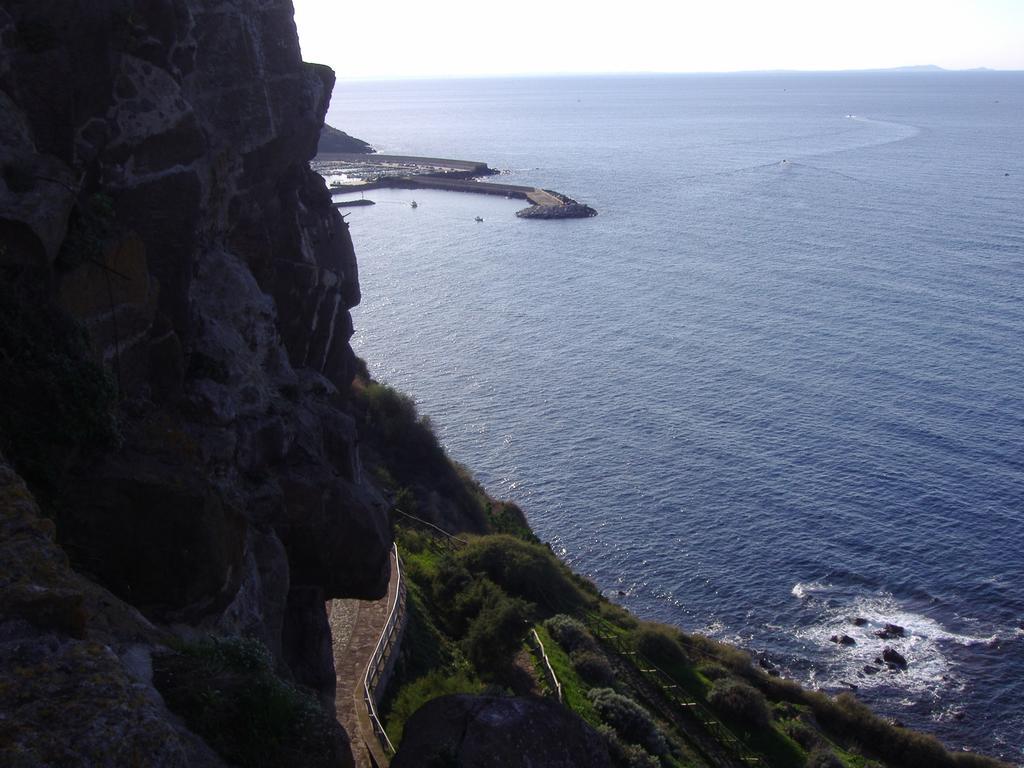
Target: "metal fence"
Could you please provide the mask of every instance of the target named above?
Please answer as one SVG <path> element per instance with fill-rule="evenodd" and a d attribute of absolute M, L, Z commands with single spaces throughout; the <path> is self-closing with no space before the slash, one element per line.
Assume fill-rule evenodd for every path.
<path fill-rule="evenodd" d="M 762 766 L 767 764 L 760 755 L 749 747 L 705 706 L 700 702 L 686 694 L 676 680 L 641 654 L 622 637 L 615 627 L 598 614 L 588 612 L 586 619 L 592 632 L 620 655 L 629 658 L 644 677 L 660 689 L 667 700 L 675 707 L 686 712 L 693 717 L 729 751 L 742 763 L 753 766 Z"/>
<path fill-rule="evenodd" d="M 398 577 L 394 603 L 389 612 L 388 618 L 365 672 L 363 697 L 374 732 L 387 754 L 394 754 L 395 750 L 388 737 L 378 716 L 377 708 L 382 690 L 386 684 L 395 660 L 393 654 L 400 642 L 406 619 L 406 586 L 397 549 L 397 545 L 393 545 L 393 554 Z"/>

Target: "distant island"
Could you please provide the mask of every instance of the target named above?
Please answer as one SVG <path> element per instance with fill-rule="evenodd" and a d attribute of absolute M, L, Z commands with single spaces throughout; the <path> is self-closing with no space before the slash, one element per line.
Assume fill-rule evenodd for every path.
<path fill-rule="evenodd" d="M 786 74 L 895 74 L 978 72 L 996 72 L 1000 70 L 984 67 L 980 67 L 965 69 L 948 69 L 932 64 L 912 65 L 884 68 L 821 70 L 778 69 L 768 70 L 749 70 L 737 72 L 723 72 L 714 74 L 761 74 L 765 75 Z"/>

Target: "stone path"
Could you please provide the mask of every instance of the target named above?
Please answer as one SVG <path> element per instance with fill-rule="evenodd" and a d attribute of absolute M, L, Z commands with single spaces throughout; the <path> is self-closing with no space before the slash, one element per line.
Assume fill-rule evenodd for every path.
<path fill-rule="evenodd" d="M 367 665 L 383 630 L 398 589 L 398 572 L 392 551 L 391 576 L 386 597 L 376 601 L 365 601 L 348 599 L 328 601 L 326 608 L 331 629 L 336 676 L 336 717 L 349 735 L 356 768 L 383 768 L 388 765 L 388 760 L 373 731 L 363 700 L 363 685 Z"/>

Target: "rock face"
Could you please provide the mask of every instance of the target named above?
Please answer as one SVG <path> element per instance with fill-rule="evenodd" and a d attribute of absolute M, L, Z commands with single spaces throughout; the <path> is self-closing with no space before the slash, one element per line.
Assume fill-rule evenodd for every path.
<path fill-rule="evenodd" d="M 368 143 L 360 139 L 351 136 L 344 132 L 325 124 L 321 130 L 317 154 L 332 153 L 371 154 L 375 152 L 374 148 Z"/>
<path fill-rule="evenodd" d="M 111 452 L 82 449 L 54 468 L 61 501 L 52 508 L 58 538 L 76 566 L 156 623 L 258 637 L 270 648 L 283 672 L 329 696 L 335 678 L 316 604 L 333 597 L 379 598 L 387 588 L 390 534 L 381 497 L 361 475 L 356 432 L 346 395 L 354 370 L 350 309 L 361 299 L 352 242 L 321 178 L 309 170 L 335 78 L 328 68 L 302 63 L 289 0 L 95 0 L 75 2 L 12 0 L 0 7 L 0 279 L 29 306 L 57 306 L 87 329 L 96 361 L 115 381 L 120 401 L 121 447 Z M 33 609 L 25 600 L 20 610 L 73 615 L 56 597 Z"/>
<path fill-rule="evenodd" d="M 53 523 L 42 518 L 31 493 L 9 465 L 0 456 L 0 713 L 0 764 L 7 766 L 82 765 L 222 766 L 220 759 L 199 739 L 175 724 L 144 673 L 146 648 L 164 639 L 163 633 L 114 596 L 73 572 L 63 551 L 55 544 Z"/>
<path fill-rule="evenodd" d="M 603 738 L 580 718 L 561 706 L 544 699 L 457 695 L 432 700 L 418 710 L 406 724 L 401 748 L 391 764 L 394 768 L 411 768 L 430 765 L 455 765 L 479 768 L 610 768 L 611 761 Z"/>

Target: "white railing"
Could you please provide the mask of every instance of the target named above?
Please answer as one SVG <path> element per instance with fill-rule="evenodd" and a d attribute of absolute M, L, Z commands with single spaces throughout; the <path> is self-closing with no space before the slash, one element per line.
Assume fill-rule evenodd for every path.
<path fill-rule="evenodd" d="M 393 545 L 394 562 L 397 573 L 397 585 L 394 602 L 389 612 L 388 618 L 365 672 L 363 696 L 369 718 L 376 736 L 387 753 L 394 754 L 395 750 L 383 728 L 377 712 L 378 701 L 377 696 L 382 680 L 390 671 L 393 651 L 400 640 L 406 614 L 406 589 L 399 559 L 397 545 Z"/>
<path fill-rule="evenodd" d="M 396 507 L 392 510 L 419 524 L 427 527 L 440 534 L 450 541 L 462 545 L 470 544 L 467 540 L 446 531 L 435 524 L 405 512 Z"/>
<path fill-rule="evenodd" d="M 540 655 L 545 669 L 545 673 L 555 692 L 558 701 L 562 704 L 563 698 L 562 686 L 558 680 L 553 668 L 547 655 L 543 644 L 536 630 L 531 628 L 531 633 L 535 643 L 536 648 Z"/>

